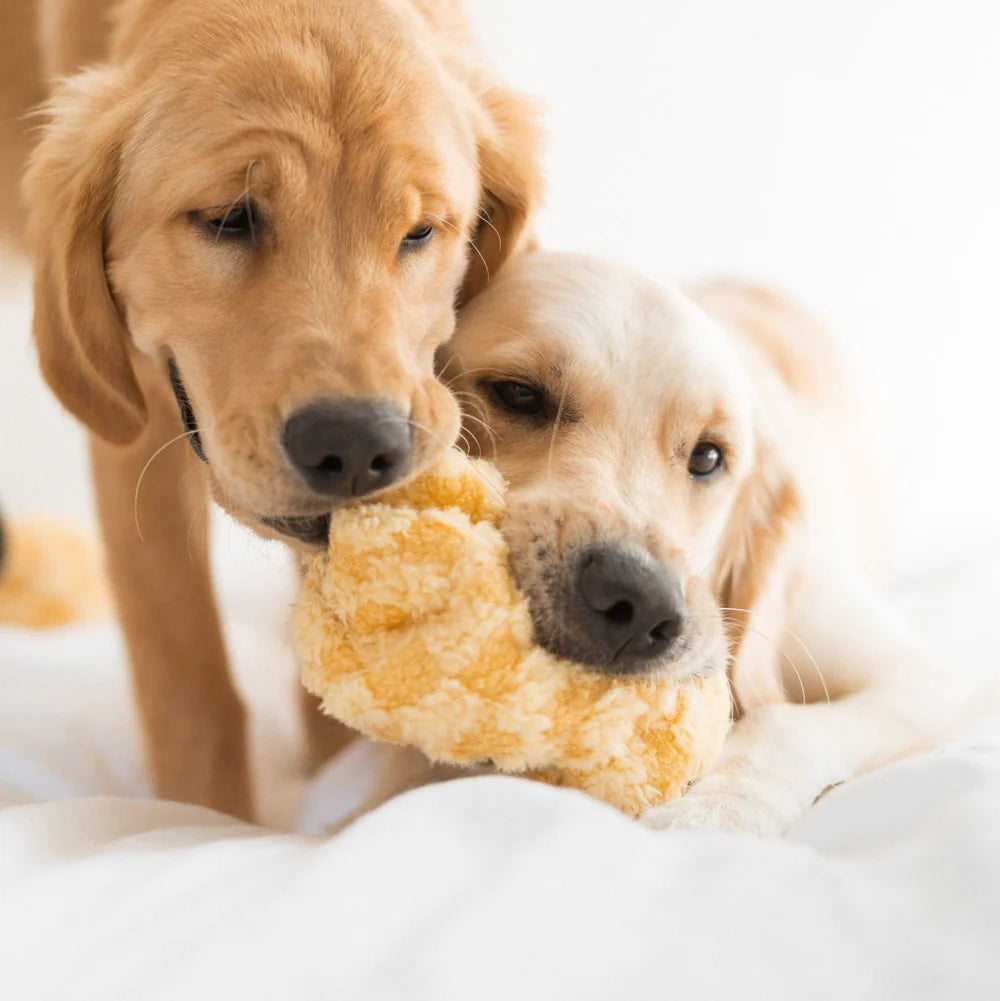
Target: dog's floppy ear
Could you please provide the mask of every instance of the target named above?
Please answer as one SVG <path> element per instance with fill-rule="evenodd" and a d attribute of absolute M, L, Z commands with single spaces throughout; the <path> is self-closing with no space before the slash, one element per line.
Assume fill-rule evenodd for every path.
<path fill-rule="evenodd" d="M 771 659 L 746 655 L 750 640 L 760 635 L 747 630 L 752 617 L 765 623 L 765 628 L 785 629 L 780 613 L 787 599 L 787 556 L 802 515 L 800 494 L 791 476 L 776 461 L 772 446 L 759 445 L 754 469 L 742 486 L 731 513 L 713 571 L 714 593 L 724 611 L 733 666 L 731 676 L 734 695 L 741 707 L 783 699 L 780 675 Z M 765 643 L 781 643 L 782 636 L 764 635 Z"/>
<path fill-rule="evenodd" d="M 477 126 L 477 141 L 482 196 L 479 222 L 476 228 L 467 271 L 460 295 L 460 305 L 481 291 L 506 260 L 527 247 L 531 237 L 530 220 L 542 197 L 543 185 L 539 162 L 540 132 L 537 109 L 533 101 L 525 96 L 499 86 L 491 86 L 479 96 L 481 112 Z"/>
<path fill-rule="evenodd" d="M 121 99 L 118 72 L 108 67 L 85 71 L 59 85 L 43 113 L 47 121 L 23 179 L 35 269 L 33 330 L 42 371 L 49 386 L 67 409 L 98 436 L 114 444 L 127 444 L 139 434 L 146 420 L 146 405 L 130 362 L 127 330 L 113 299 L 105 272 L 105 222 L 113 200 L 121 148 L 130 115 Z"/>

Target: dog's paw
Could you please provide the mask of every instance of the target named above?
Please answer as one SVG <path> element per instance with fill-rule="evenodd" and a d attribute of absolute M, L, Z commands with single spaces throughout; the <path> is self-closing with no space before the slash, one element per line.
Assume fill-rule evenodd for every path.
<path fill-rule="evenodd" d="M 738 831 L 760 835 L 778 835 L 784 832 L 801 811 L 786 792 L 776 787 L 764 788 L 741 788 L 735 783 L 728 787 L 726 782 L 703 781 L 694 784 L 685 795 L 664 805 L 650 809 L 641 818 L 641 822 L 648 827 L 655 829 L 713 830 Z"/>

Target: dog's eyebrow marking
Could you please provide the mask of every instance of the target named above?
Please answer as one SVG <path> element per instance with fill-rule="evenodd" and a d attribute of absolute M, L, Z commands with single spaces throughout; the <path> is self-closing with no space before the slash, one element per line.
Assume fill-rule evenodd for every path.
<path fill-rule="evenodd" d="M 659 435 L 660 448 L 667 457 L 685 461 L 693 448 L 702 440 L 709 440 L 718 443 L 729 455 L 733 445 L 729 422 L 730 416 L 722 404 L 715 404 L 709 409 L 679 398 L 669 402 L 662 416 L 662 425 Z"/>

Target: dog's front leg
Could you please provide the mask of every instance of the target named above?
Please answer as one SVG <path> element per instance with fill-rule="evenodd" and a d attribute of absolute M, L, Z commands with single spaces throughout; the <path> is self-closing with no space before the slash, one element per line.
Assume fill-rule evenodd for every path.
<path fill-rule="evenodd" d="M 736 723 L 717 766 L 688 790 L 681 798 L 646 812 L 642 821 L 653 828 L 695 828 L 739 830 L 760 834 L 779 834 L 789 827 L 825 790 L 893 757 L 893 753 L 880 753 L 884 737 L 894 731 L 893 745 L 899 755 L 913 743 L 913 733 L 898 732 L 891 694 L 870 692 L 821 705 L 772 704 L 753 709 Z"/>
<path fill-rule="evenodd" d="M 150 421 L 140 439 L 126 447 L 115 447 L 93 438 L 91 448 L 98 506 L 113 591 L 130 658 L 134 690 L 142 720 L 149 763 L 158 796 L 208 806 L 250 820 L 253 811 L 248 769 L 244 710 L 229 675 L 225 648 L 215 603 L 208 556 L 207 489 L 204 471 L 183 438 L 154 453 L 182 431 L 172 399 L 156 396 L 150 399 Z"/>
<path fill-rule="evenodd" d="M 905 626 L 865 580 L 845 574 L 839 578 L 826 570 L 813 587 L 805 581 L 793 638 L 785 644 L 784 655 L 794 660 L 796 672 L 808 680 L 809 673 L 822 678 L 823 700 L 807 705 L 777 704 L 756 706 L 735 724 L 718 765 L 679 799 L 648 812 L 643 819 L 651 827 L 703 827 L 777 834 L 787 828 L 828 788 L 905 755 L 935 746 L 961 718 L 970 692 L 937 669 Z"/>

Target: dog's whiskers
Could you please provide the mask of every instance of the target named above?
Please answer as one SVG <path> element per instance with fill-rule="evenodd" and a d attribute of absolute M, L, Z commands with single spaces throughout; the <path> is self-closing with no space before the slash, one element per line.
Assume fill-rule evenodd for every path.
<path fill-rule="evenodd" d="M 509 377 L 510 373 L 493 367 L 486 367 L 485 366 L 462 371 L 443 384 L 447 389 L 451 389 L 452 385 L 459 379 L 463 377 L 480 373 L 485 373 L 501 377 Z"/>
<path fill-rule="evenodd" d="M 411 418 L 401 417 L 385 417 L 373 423 L 377 424 L 392 423 L 408 425 L 412 429 L 416 429 L 422 432 L 441 446 L 444 451 L 449 450 L 452 446 L 431 428 L 424 424 Z"/>
<path fill-rule="evenodd" d="M 565 383 L 563 383 L 549 444 L 547 458 L 546 475 L 547 479 L 551 481 L 552 477 L 552 468 L 554 452 L 556 440 L 564 410 L 566 393 L 566 388 Z"/>
<path fill-rule="evenodd" d="M 250 196 L 252 189 L 251 175 L 253 170 L 261 161 L 253 160 L 248 164 L 245 172 L 244 189 L 236 198 L 226 205 L 214 206 L 209 211 L 214 211 L 224 208 L 223 219 L 242 201 L 247 212 L 247 216 L 250 227 L 251 239 L 256 241 L 256 233 L 254 221 L 254 215 L 251 209 Z M 214 239 L 217 243 L 222 235 L 221 227 L 215 235 Z"/>
<path fill-rule="evenodd" d="M 177 485 L 177 492 L 180 493 L 187 479 L 195 472 L 202 469 L 202 464 L 200 461 L 191 464 L 187 470 L 178 478 Z"/>
<path fill-rule="evenodd" d="M 736 719 L 736 708 L 738 703 L 735 686 L 728 670 L 729 665 L 727 665 L 726 678 L 728 686 L 730 690 L 730 724 L 734 723 Z"/>
<path fill-rule="evenodd" d="M 440 445 L 445 452 L 449 451 L 453 445 L 444 441 L 440 436 L 427 426 L 411 418 L 394 418 L 388 417 L 375 422 L 378 423 L 404 423 L 423 432 Z M 492 485 L 486 484 L 487 488 L 491 490 L 497 497 L 498 499 L 502 499 L 502 495 Z"/>
<path fill-rule="evenodd" d="M 496 329 L 504 331 L 514 335 L 522 342 L 525 348 L 525 353 L 531 355 L 540 363 L 545 361 L 546 357 L 545 353 L 538 343 L 537 338 L 534 338 L 517 329 L 505 324 L 498 324 Z"/>
<path fill-rule="evenodd" d="M 497 437 L 490 426 L 474 415 L 467 413 L 463 415 L 466 420 L 473 421 L 482 428 L 489 437 L 494 451 L 497 449 Z M 468 428 L 466 430 L 475 437 L 474 432 Z"/>
<path fill-rule="evenodd" d="M 455 398 L 467 400 L 471 404 L 475 405 L 477 410 L 481 415 L 485 414 L 485 410 L 477 395 L 473 392 L 468 390 L 452 389 L 450 391 Z"/>
<path fill-rule="evenodd" d="M 451 392 L 459 403 L 460 408 L 463 417 L 468 415 L 466 407 L 475 410 L 477 418 L 485 423 L 486 412 L 474 394 L 465 391 L 457 390 Z"/>
<path fill-rule="evenodd" d="M 478 216 L 479 220 L 493 230 L 497 237 L 498 241 L 498 249 L 502 249 L 502 236 L 500 232 L 493 223 L 489 215 L 484 211 L 479 211 Z"/>
<path fill-rule="evenodd" d="M 142 482 L 149 468 L 158 456 L 174 443 L 198 433 L 198 429 L 193 429 L 189 431 L 185 431 L 166 442 L 154 451 L 145 464 L 137 479 L 133 501 L 133 512 L 135 524 L 140 541 L 145 542 L 140 523 L 139 514 L 139 499 Z"/>
<path fill-rule="evenodd" d="M 457 226 L 449 220 L 438 215 L 430 214 L 425 217 L 441 225 L 449 228 L 462 238 L 475 252 L 481 261 L 486 272 L 486 283 L 489 284 L 491 280 L 491 276 L 488 264 L 475 242 L 472 238 L 467 235 L 461 233 Z"/>
<path fill-rule="evenodd" d="M 450 366 L 457 361 L 459 356 L 456 354 L 452 354 L 438 370 L 436 374 L 437 379 L 446 387 L 450 386 L 450 382 L 445 380 L 445 374 Z M 458 373 L 452 381 L 460 377 L 462 373 Z"/>
<path fill-rule="evenodd" d="M 206 506 L 193 513 L 190 519 L 186 535 L 186 548 L 190 563 L 195 566 L 196 562 L 192 549 L 192 535 L 198 518 L 202 516 L 208 517 L 208 510 Z"/>
<path fill-rule="evenodd" d="M 732 670 L 735 665 L 735 658 L 731 653 L 727 652 L 726 657 L 725 674 L 731 697 L 730 702 L 730 723 L 734 723 L 737 718 L 739 705 L 739 701 L 732 675 Z M 751 693 L 760 704 L 761 700 L 760 692 L 755 684 L 750 680 L 747 685 L 751 689 Z"/>
<path fill-rule="evenodd" d="M 505 324 L 498 324 L 496 329 L 508 332 L 516 336 L 522 344 L 523 354 L 533 358 L 540 368 L 547 368 L 557 375 L 562 376 L 562 367 L 557 361 L 553 360 L 539 342 L 537 338 L 527 334 L 522 331 Z"/>
<path fill-rule="evenodd" d="M 824 676 L 813 654 L 798 634 L 786 625 L 783 630 L 793 638 L 808 658 L 822 687 L 826 703 L 830 705 L 831 699 L 829 689 Z M 720 606 L 720 612 L 738 612 L 749 616 L 754 613 L 749 609 L 726 606 Z M 763 637 L 773 643 L 773 639 L 769 637 Z"/>
<path fill-rule="evenodd" d="M 800 688 L 801 704 L 806 704 L 808 700 L 803 679 L 792 657 L 777 643 L 773 637 L 756 628 L 734 619 L 723 617 L 723 621 L 739 625 L 746 631 L 756 634 L 774 646 L 780 655 L 788 664 L 796 676 Z M 757 695 L 759 701 L 759 691 Z"/>
<path fill-rule="evenodd" d="M 480 458 L 482 454 L 482 449 L 477 435 L 467 426 L 466 422 L 471 421 L 479 425 L 489 437 L 492 449 L 496 452 L 498 448 L 499 439 L 494 430 L 485 419 L 486 415 L 485 411 L 479 400 L 473 394 L 463 391 L 452 391 L 459 404 L 465 430 L 472 436 L 480 450 Z M 473 407 L 477 413 L 469 412 Z"/>
<path fill-rule="evenodd" d="M 480 444 L 473 434 L 463 427 L 459 432 L 459 440 L 466 454 L 472 455 L 472 443 L 476 445 L 478 454 L 477 458 L 482 456 L 482 450 Z"/>
<path fill-rule="evenodd" d="M 490 425 L 481 416 L 470 413 L 463 408 L 462 411 L 463 420 L 472 421 L 481 427 L 489 437 L 492 446 L 495 452 L 498 447 L 498 436 Z"/>

